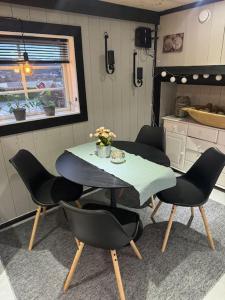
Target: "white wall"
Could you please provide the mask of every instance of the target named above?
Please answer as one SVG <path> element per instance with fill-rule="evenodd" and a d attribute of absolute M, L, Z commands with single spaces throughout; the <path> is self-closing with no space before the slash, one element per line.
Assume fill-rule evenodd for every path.
<path fill-rule="evenodd" d="M 20 179 L 8 161 L 19 149 L 24 148 L 31 150 L 51 172 L 55 172 L 55 159 L 67 148 L 88 141 L 88 135 L 97 127 L 103 125 L 109 127 L 117 133 L 119 139 L 133 140 L 136 136 L 140 127 L 145 124 L 151 124 L 152 64 L 152 58 L 141 53 L 139 57 L 139 65 L 144 67 L 144 83 L 142 88 L 134 88 L 132 84 L 132 68 L 134 44 L 134 30 L 140 23 L 89 16 L 14 5 L 0 3 L 0 16 L 14 17 L 34 21 L 81 26 L 82 30 L 83 53 L 84 59 L 86 88 L 89 120 L 86 122 L 8 136 L 0 138 L 0 223 L 35 209 L 29 195 Z M 104 68 L 104 31 L 109 32 L 109 47 L 115 50 L 116 70 L 114 75 L 106 75 Z"/>
<path fill-rule="evenodd" d="M 159 36 L 157 56 L 157 66 L 183 66 L 206 65 L 212 65 L 225 64 L 225 46 L 224 42 L 225 26 L 225 1 L 217 2 L 207 5 L 162 16 L 160 19 Z M 175 34 L 178 33 L 184 33 L 184 38 L 183 51 L 178 53 L 162 53 L 163 41 L 163 36 L 171 34 Z M 205 9 L 209 9 L 211 13 L 210 19 L 205 23 L 201 24 L 198 20 L 199 13 Z"/>

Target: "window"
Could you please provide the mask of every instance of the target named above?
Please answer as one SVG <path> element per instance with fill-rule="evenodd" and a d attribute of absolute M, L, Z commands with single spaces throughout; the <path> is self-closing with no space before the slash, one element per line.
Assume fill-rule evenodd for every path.
<path fill-rule="evenodd" d="M 55 117 L 71 114 L 79 114 L 80 110 L 76 72 L 74 41 L 73 37 L 67 36 L 32 34 L 25 33 L 23 37 L 20 35 L 7 32 L 7 34 L 0 32 L 0 124 L 7 124 L 16 122 L 11 109 L 14 108 L 15 103 L 20 107 L 26 107 L 27 120 L 34 120 L 42 118 L 47 118 L 46 113 L 46 106 L 55 106 Z M 24 55 L 25 51 L 28 55 L 28 62 L 26 62 Z"/>

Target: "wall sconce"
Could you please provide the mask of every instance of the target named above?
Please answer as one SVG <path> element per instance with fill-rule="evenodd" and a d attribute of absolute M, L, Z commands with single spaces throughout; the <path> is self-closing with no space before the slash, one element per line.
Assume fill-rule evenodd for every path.
<path fill-rule="evenodd" d="M 136 60 L 137 52 L 134 52 L 133 55 L 133 83 L 135 87 L 141 87 L 143 84 L 143 68 L 141 67 L 136 67 Z"/>
<path fill-rule="evenodd" d="M 104 33 L 105 43 L 105 64 L 106 72 L 109 74 L 113 74 L 115 70 L 115 64 L 114 51 L 112 50 L 108 50 L 108 45 L 107 41 L 109 37 L 108 33 L 106 32 Z"/>

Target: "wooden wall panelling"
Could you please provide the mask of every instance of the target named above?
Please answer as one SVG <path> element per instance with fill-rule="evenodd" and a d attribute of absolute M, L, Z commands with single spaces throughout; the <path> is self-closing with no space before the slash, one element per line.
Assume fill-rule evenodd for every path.
<path fill-rule="evenodd" d="M 15 206 L 16 214 L 19 215 L 26 213 L 26 212 L 31 210 L 31 205 L 30 196 L 25 187 L 17 172 L 13 166 L 9 163 L 9 159 L 15 155 L 19 149 L 24 148 L 26 148 L 26 144 L 21 145 L 19 144 L 19 140 L 17 135 L 11 135 L 13 136 L 9 136 L 1 138 L 2 147 L 4 160 L 5 160 L 6 170 L 9 179 L 9 183 L 13 199 L 14 204 Z M 25 138 L 24 141 L 25 143 Z"/>
<path fill-rule="evenodd" d="M 11 219 L 15 218 L 17 216 L 14 203 L 11 189 L 8 174 L 6 168 L 6 164 L 4 158 L 1 140 L 0 141 L 0 200 L 0 224 L 3 223 L 8 220 Z"/>
<path fill-rule="evenodd" d="M 88 122 L 84 122 L 4 137 L 0 138 L 0 165 L 1 169 L 0 196 L 0 223 L 35 209 L 21 180 L 7 160 L 20 149 L 25 148 L 33 152 L 48 170 L 56 174 L 55 163 L 57 156 L 67 148 L 89 141 L 89 135 L 96 127 L 104 125 L 115 131 L 119 139 L 129 140 L 134 139 L 140 127 L 144 124 L 150 124 L 151 96 L 152 81 L 151 76 L 151 59 L 142 60 L 138 61 L 144 68 L 144 84 L 142 88 L 134 90 L 132 86 L 132 78 L 134 39 L 134 29 L 142 23 L 110 19 L 49 10 L 30 7 L 21 7 L 17 5 L 0 4 L 0 16 L 18 17 L 22 19 L 37 21 L 81 26 L 82 36 L 86 88 L 88 111 L 89 117 Z M 104 33 L 107 29 L 110 35 L 109 48 L 115 49 L 116 69 L 113 75 L 106 75 L 104 64 Z"/>
<path fill-rule="evenodd" d="M 221 57 L 223 49 L 224 32 L 225 24 L 224 16 L 225 12 L 225 2 L 223 1 L 221 2 L 215 3 L 214 6 L 211 18 L 212 18 L 211 29 L 208 35 L 209 41 L 208 64 L 211 65 L 215 65 L 224 64 L 225 60 L 223 60 L 223 57 Z"/>
<path fill-rule="evenodd" d="M 180 12 L 168 15 L 166 15 L 160 18 L 161 22 L 160 22 L 158 35 L 159 35 L 158 43 L 157 48 L 157 66 L 175 66 L 173 65 L 180 66 L 185 65 L 185 53 L 188 46 L 187 43 L 187 39 L 186 35 L 187 29 L 188 24 L 187 23 L 186 11 L 182 12 Z M 183 50 L 182 52 L 172 53 L 163 53 L 162 48 L 163 50 L 163 37 L 170 34 L 174 34 L 176 33 L 184 33 L 184 41 Z"/>
<path fill-rule="evenodd" d="M 212 17 L 205 23 L 201 24 L 198 19 L 199 14 L 203 9 L 202 7 L 198 7 L 198 8 L 187 11 L 188 12 L 186 16 L 187 23 L 185 35 L 184 37 L 185 41 L 185 51 L 184 49 L 185 57 L 185 65 L 207 65 L 208 61 L 208 55 L 210 42 L 210 38 L 209 40 L 212 24 Z M 213 16 L 214 5 L 208 5 L 207 8 L 209 8 Z"/>

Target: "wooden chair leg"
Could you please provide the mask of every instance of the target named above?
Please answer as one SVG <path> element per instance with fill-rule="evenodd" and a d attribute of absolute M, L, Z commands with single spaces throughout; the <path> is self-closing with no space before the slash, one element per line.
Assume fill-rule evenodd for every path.
<path fill-rule="evenodd" d="M 119 292 L 120 300 L 125 300 L 125 295 L 122 281 L 119 267 L 117 256 L 116 250 L 111 250 L 111 255 L 113 263 L 116 279 Z"/>
<path fill-rule="evenodd" d="M 42 207 L 42 211 L 41 215 L 44 216 L 46 212 L 47 208 L 48 207 Z"/>
<path fill-rule="evenodd" d="M 150 209 L 151 207 L 154 211 L 155 207 L 155 203 L 154 196 L 151 196 L 149 205 Z"/>
<path fill-rule="evenodd" d="M 151 217 L 152 219 L 160 207 L 162 203 L 163 202 L 159 201 L 151 215 Z"/>
<path fill-rule="evenodd" d="M 76 237 L 75 239 L 77 246 L 78 250 L 79 249 L 80 243 L 80 242 Z"/>
<path fill-rule="evenodd" d="M 72 279 L 78 263 L 84 247 L 84 243 L 80 242 L 79 247 L 77 251 L 72 264 L 69 272 L 66 278 L 64 285 L 64 292 L 66 292 L 67 291 Z"/>
<path fill-rule="evenodd" d="M 34 222 L 32 231 L 30 240 L 28 249 L 29 249 L 30 252 L 32 250 L 35 237 L 37 229 L 38 223 L 40 216 L 42 207 L 40 206 L 38 206 L 36 213 Z"/>
<path fill-rule="evenodd" d="M 167 245 L 168 240 L 172 225 L 173 221 L 173 218 L 176 212 L 176 206 L 174 205 L 173 204 L 170 216 L 168 223 L 168 224 L 165 235 L 161 251 L 162 251 L 162 254 L 165 250 Z"/>
<path fill-rule="evenodd" d="M 191 207 L 191 217 L 194 218 L 194 207 Z"/>
<path fill-rule="evenodd" d="M 199 208 L 201 213 L 205 228 L 209 244 L 213 251 L 214 249 L 215 251 L 215 247 L 213 239 L 211 233 L 208 222 L 203 206 L 200 206 Z"/>
<path fill-rule="evenodd" d="M 142 259 L 142 257 L 136 245 L 132 239 L 130 242 L 130 244 L 131 246 L 137 256 L 141 261 Z"/>
<path fill-rule="evenodd" d="M 79 207 L 81 210 L 82 207 L 78 199 L 77 201 L 76 199 L 75 203 L 78 209 Z"/>

